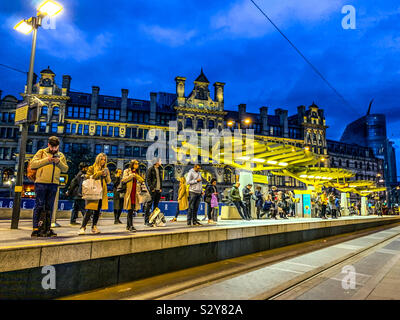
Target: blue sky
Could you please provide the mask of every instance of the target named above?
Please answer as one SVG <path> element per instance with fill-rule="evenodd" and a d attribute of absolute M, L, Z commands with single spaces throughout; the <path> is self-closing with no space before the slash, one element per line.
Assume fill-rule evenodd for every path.
<path fill-rule="evenodd" d="M 225 82 L 225 104 L 227 109 L 236 109 L 239 103 L 246 103 L 249 110 L 256 112 L 260 106 L 287 108 L 292 115 L 299 104 L 310 105 L 313 101 L 325 110 L 328 126 L 328 138 L 339 139 L 347 123 L 366 113 L 370 99 L 375 98 L 372 111 L 387 114 L 388 136 L 400 146 L 400 112 L 398 106 L 400 94 L 400 4 L 394 0 L 377 1 L 311 0 L 255 0 L 258 4 L 347 100 L 350 106 L 345 105 L 290 46 L 249 0 L 227 1 L 154 0 L 150 1 L 120 0 L 116 1 L 63 0 L 64 12 L 56 21 L 56 29 L 40 29 L 35 67 L 37 73 L 49 65 L 56 74 L 59 84 L 64 73 L 72 76 L 72 89 L 90 92 L 92 85 L 99 85 L 101 94 L 120 95 L 122 87 L 129 89 L 129 96 L 147 100 L 151 91 L 175 92 L 174 78 L 178 75 L 187 77 L 186 93 L 192 89 L 192 81 L 198 76 L 201 66 L 211 83 L 218 81 Z M 0 62 L 24 70 L 28 69 L 31 37 L 17 33 L 11 28 L 20 18 L 32 16 L 39 1 L 17 0 L 0 2 L 0 38 L 2 42 Z M 24 85 L 25 75 L 0 67 L 0 89 L 6 94 L 18 95 Z M 342 6 L 351 4 L 356 8 L 356 30 L 342 29 Z"/>

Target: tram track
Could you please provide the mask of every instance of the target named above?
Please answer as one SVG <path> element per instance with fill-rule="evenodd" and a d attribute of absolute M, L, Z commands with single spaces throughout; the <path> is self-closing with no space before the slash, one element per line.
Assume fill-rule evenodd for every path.
<path fill-rule="evenodd" d="M 274 264 L 280 262 L 351 240 L 367 236 L 400 226 L 400 222 L 391 225 L 376 227 L 345 234 L 338 235 L 270 250 L 235 258 L 173 272 L 110 287 L 62 298 L 63 299 L 118 299 L 141 300 L 156 300 L 173 299 L 180 295 L 231 279 Z M 330 264 L 304 274 L 304 275 L 286 283 L 273 291 L 267 292 L 254 298 L 258 300 L 275 299 L 311 280 L 341 264 L 348 262 L 382 243 L 389 241 L 400 234 L 395 234 L 369 247 L 351 254 Z"/>

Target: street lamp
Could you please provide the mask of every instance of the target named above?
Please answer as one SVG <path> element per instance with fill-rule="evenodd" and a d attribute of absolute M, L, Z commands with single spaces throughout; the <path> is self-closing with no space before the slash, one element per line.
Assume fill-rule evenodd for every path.
<path fill-rule="evenodd" d="M 25 34 L 29 34 L 33 30 L 29 72 L 28 74 L 27 93 L 25 98 L 29 107 L 31 104 L 32 94 L 33 76 L 34 64 L 36 47 L 37 31 L 41 25 L 43 17 L 48 16 L 54 16 L 60 13 L 64 7 L 52 0 L 45 0 L 37 7 L 37 15 L 28 19 L 24 19 L 15 25 L 14 29 Z M 25 158 L 28 128 L 28 122 L 23 122 L 22 127 L 19 154 L 17 175 L 15 187 L 12 216 L 11 229 L 18 229 L 20 213 L 21 196 L 23 187 L 24 166 Z"/>

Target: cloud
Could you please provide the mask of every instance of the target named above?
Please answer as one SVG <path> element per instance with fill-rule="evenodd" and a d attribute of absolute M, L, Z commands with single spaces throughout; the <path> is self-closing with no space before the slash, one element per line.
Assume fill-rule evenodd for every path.
<path fill-rule="evenodd" d="M 299 21 L 303 23 L 312 24 L 318 23 L 326 19 L 334 13 L 340 12 L 342 6 L 343 0 L 331 0 L 327 1 L 313 0 L 297 1 L 299 0 L 289 0 L 285 1 L 277 0 L 255 0 L 256 4 L 277 24 L 287 26 Z M 273 27 L 251 1 L 247 0 L 239 0 L 227 11 L 222 11 L 211 18 L 211 28 L 221 31 L 228 35 L 247 38 L 254 38 L 261 37 L 273 31 Z"/>
<path fill-rule="evenodd" d="M 146 26 L 148 25 L 140 25 L 140 29 L 155 40 L 155 41 L 166 44 L 173 47 L 181 46 L 190 41 L 195 36 L 197 32 L 194 30 L 181 30 L 169 28 L 164 28 L 160 26 L 156 25 Z"/>
<path fill-rule="evenodd" d="M 103 54 L 112 42 L 113 35 L 109 32 L 105 32 L 88 34 L 79 29 L 77 26 L 71 23 L 55 23 L 55 29 L 49 28 L 40 30 L 40 36 L 38 36 L 38 48 L 45 50 L 49 55 L 64 59 L 71 59 L 80 62 L 85 61 Z"/>

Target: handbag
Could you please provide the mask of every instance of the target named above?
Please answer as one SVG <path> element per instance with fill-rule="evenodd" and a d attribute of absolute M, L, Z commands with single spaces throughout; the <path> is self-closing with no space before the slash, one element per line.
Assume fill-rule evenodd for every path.
<path fill-rule="evenodd" d="M 32 169 L 31 167 L 31 163 L 33 159 L 32 159 L 28 162 L 27 171 L 27 176 L 30 181 L 35 182 L 36 180 L 37 169 Z M 41 154 L 41 160 L 43 157 L 43 148 Z"/>
<path fill-rule="evenodd" d="M 120 181 L 120 182 L 117 187 L 116 191 L 122 195 L 125 195 L 127 188 L 127 183 L 125 182 Z"/>
<path fill-rule="evenodd" d="M 102 184 L 101 180 L 96 180 L 91 177 L 90 178 L 83 181 L 82 184 L 82 198 L 86 200 L 98 200 L 102 199 Z"/>
<path fill-rule="evenodd" d="M 148 202 L 152 200 L 151 196 L 147 189 L 145 182 L 141 182 L 143 183 L 140 183 L 140 187 L 139 200 L 140 203 L 144 203 Z"/>

